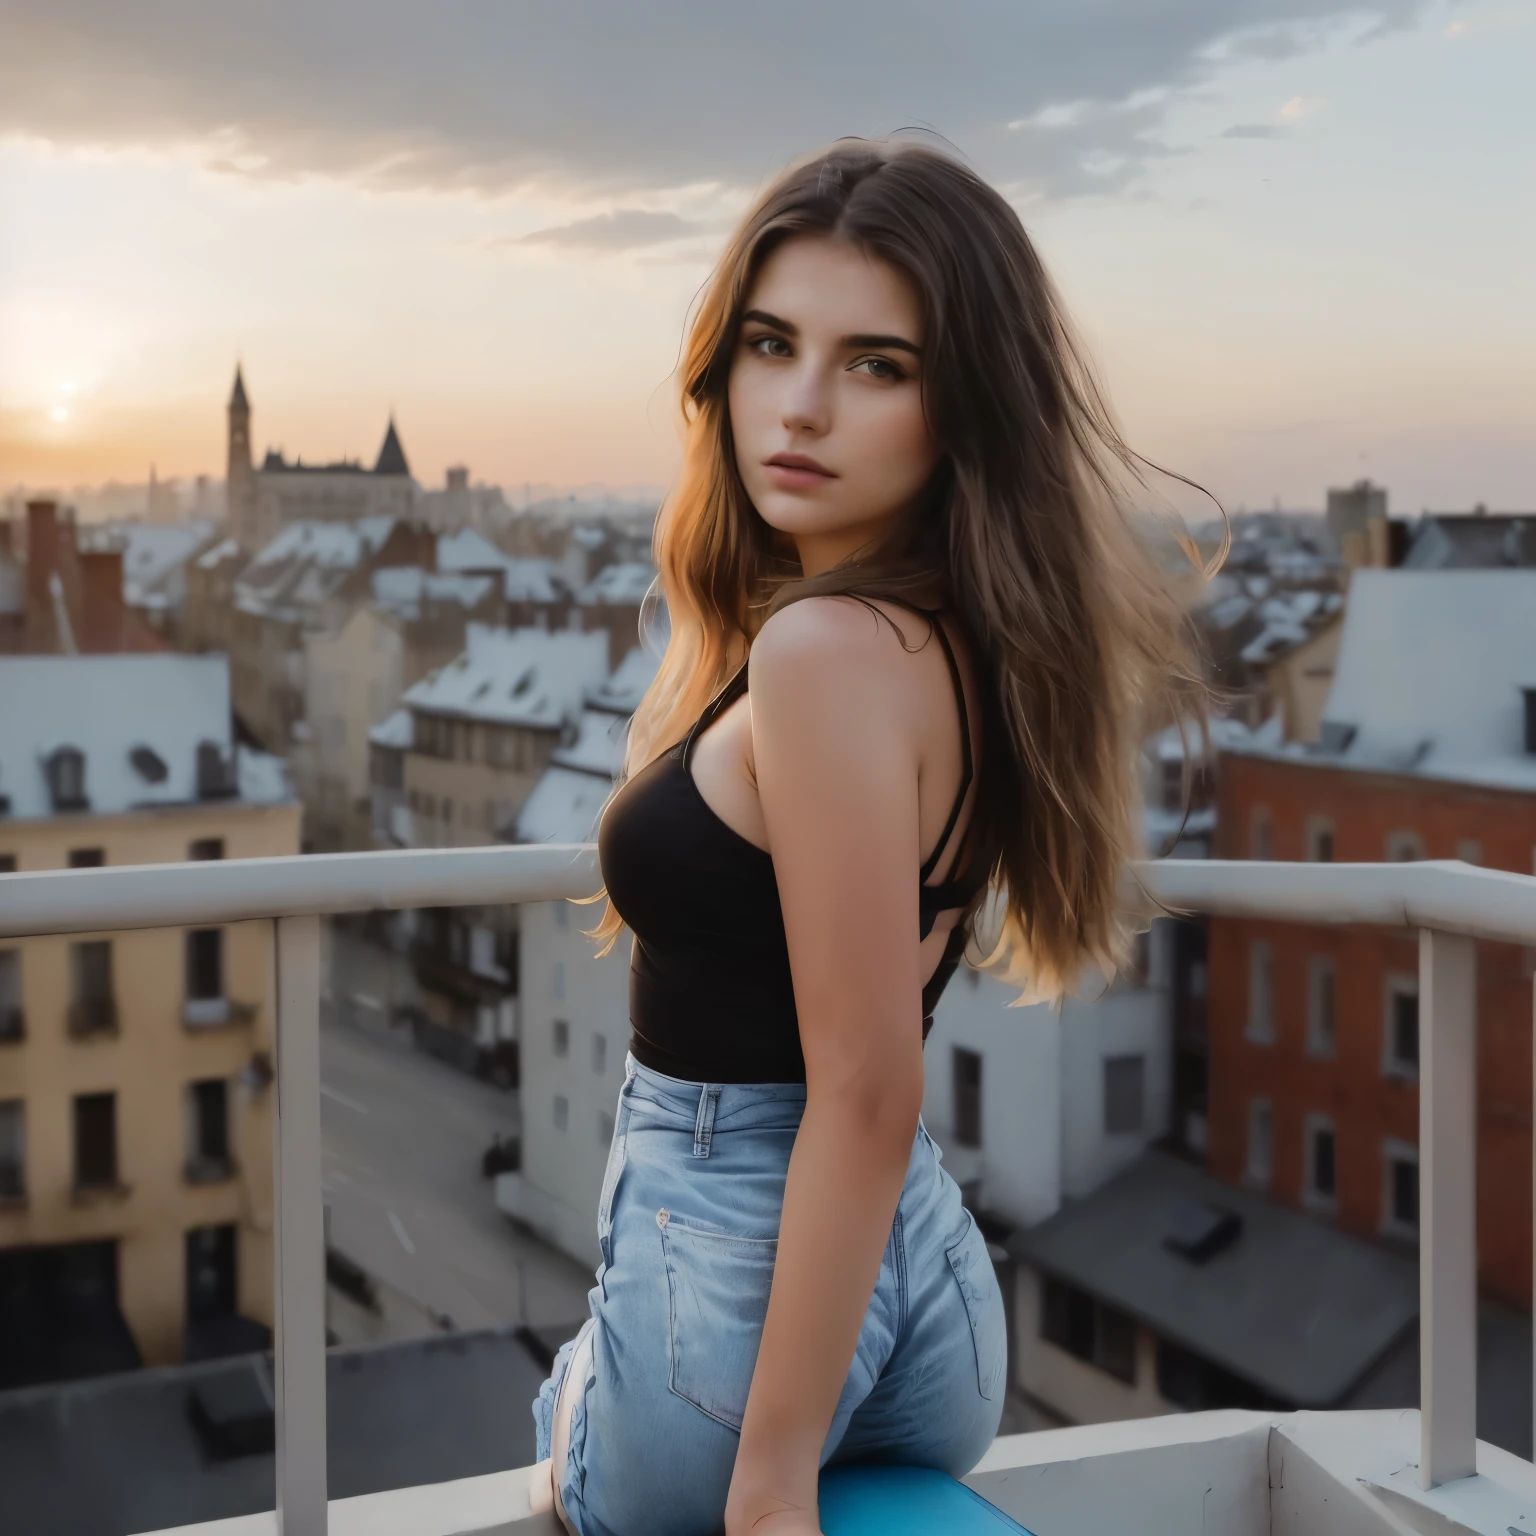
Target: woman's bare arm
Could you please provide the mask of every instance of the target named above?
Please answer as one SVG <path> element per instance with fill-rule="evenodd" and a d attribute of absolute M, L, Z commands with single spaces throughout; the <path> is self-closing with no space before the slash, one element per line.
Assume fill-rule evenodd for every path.
<path fill-rule="evenodd" d="M 727 1536 L 815 1530 L 818 1463 L 878 1274 L 909 1160 L 923 1088 L 917 895 L 919 755 L 909 665 L 889 626 L 858 604 L 810 598 L 771 618 L 754 645 L 749 680 L 757 783 L 782 903 L 807 1073 L 807 1104 L 789 1166 L 771 1297 L 744 1422 L 727 1512 Z"/>

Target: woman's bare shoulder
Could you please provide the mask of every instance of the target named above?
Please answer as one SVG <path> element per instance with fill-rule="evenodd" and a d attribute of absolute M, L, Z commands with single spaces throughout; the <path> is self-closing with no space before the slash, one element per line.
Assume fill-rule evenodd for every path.
<path fill-rule="evenodd" d="M 807 597 L 792 603 L 770 617 L 752 644 L 749 677 L 754 688 L 760 682 L 771 686 L 781 678 L 801 682 L 811 677 L 824 677 L 831 683 L 901 682 L 901 660 L 914 642 L 909 630 L 924 623 L 899 606 L 839 595 Z"/>

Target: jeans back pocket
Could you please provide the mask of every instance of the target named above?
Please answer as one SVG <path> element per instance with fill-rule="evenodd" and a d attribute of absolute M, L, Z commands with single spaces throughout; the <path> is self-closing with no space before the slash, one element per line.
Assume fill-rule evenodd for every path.
<path fill-rule="evenodd" d="M 756 1361 L 773 1278 L 778 1240 L 737 1236 L 686 1223 L 664 1210 L 658 1213 L 669 1288 L 669 1389 L 732 1430 L 740 1430 Z"/>
<path fill-rule="evenodd" d="M 998 1282 L 982 1235 L 967 1212 L 966 1236 L 945 1251 L 960 1291 L 969 1324 L 975 1356 L 978 1390 L 982 1399 L 993 1401 L 1003 1392 L 1007 1353 L 1006 1320 Z"/>

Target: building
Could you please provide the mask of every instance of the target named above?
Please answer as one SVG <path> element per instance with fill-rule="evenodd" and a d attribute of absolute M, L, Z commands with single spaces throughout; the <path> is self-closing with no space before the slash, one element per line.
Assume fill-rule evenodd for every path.
<path fill-rule="evenodd" d="M 616 667 L 639 640 L 643 605 L 656 583 L 656 571 L 647 561 L 629 560 L 607 565 L 578 592 L 577 603 L 582 630 L 600 630 L 609 636 L 609 667 Z"/>
<path fill-rule="evenodd" d="M 555 901 L 520 908 L 520 1100 L 522 1112 L 521 1167 L 497 1178 L 497 1206 L 582 1262 L 598 1262 L 594 1217 L 609 1146 L 629 1035 L 629 939 L 623 935 L 604 958 L 594 959 L 594 943 L 581 932 L 595 925 L 602 908 Z M 659 658 L 635 647 L 608 680 L 588 693 L 574 740 L 555 754 L 509 830 L 514 842 L 579 843 L 595 839 L 597 820 L 622 766 L 629 719 L 656 673 Z"/>
<path fill-rule="evenodd" d="M 433 570 L 415 566 L 388 566 L 372 570 L 367 596 L 335 630 L 304 633 L 305 739 L 296 743 L 293 758 L 295 780 L 306 807 L 306 845 L 319 849 L 359 849 L 374 846 L 370 783 L 369 732 L 394 712 L 402 692 L 433 670 L 447 664 L 464 649 L 468 623 L 495 624 L 504 614 L 502 556 L 477 535 L 436 538 Z"/>
<path fill-rule="evenodd" d="M 513 822 L 560 746 L 574 742 L 584 697 L 606 677 L 607 636 L 536 629 L 506 630 L 470 623 L 463 653 L 404 692 L 399 709 L 371 733 L 376 831 L 381 841 L 393 846 L 456 847 L 490 844 Z M 412 948 L 421 1006 L 411 1021 L 416 1043 L 510 1088 L 518 1073 L 518 911 L 511 908 L 461 908 L 405 913 L 398 934 Z"/>
<path fill-rule="evenodd" d="M 42 938 L 0 947 L 0 1337 L 0 1384 L 13 1385 L 253 1347 L 272 1320 L 271 949 L 268 925 L 126 932 L 103 938 Z M 116 655 L 0 657 L 0 867 L 18 872 L 297 853 L 299 811 L 279 763 L 233 743 L 227 662 L 214 656 Z"/>
<path fill-rule="evenodd" d="M 1373 485 L 1368 479 L 1363 479 L 1346 488 L 1330 488 L 1327 493 L 1326 531 L 1335 549 L 1339 551 L 1346 566 L 1352 567 L 1366 563 L 1369 525 L 1378 520 L 1384 525 L 1388 518 L 1388 494 L 1386 488 Z"/>
<path fill-rule="evenodd" d="M 349 522 L 332 521 L 292 522 L 237 571 L 230 584 L 233 611 L 228 630 L 235 708 L 242 722 L 268 750 L 287 754 L 305 731 L 305 638 L 309 633 L 338 631 L 356 606 L 367 599 L 375 569 L 432 564 L 435 539 L 429 532 L 386 515 Z M 203 574 L 211 578 L 202 589 L 211 595 L 221 586 L 227 567 L 222 558 Z M 195 627 L 201 637 L 216 626 L 200 618 Z"/>
<path fill-rule="evenodd" d="M 1536 566 L 1536 513 L 1492 513 L 1480 508 L 1469 514 L 1424 514 L 1415 525 L 1400 564 L 1410 570 L 1489 569 Z"/>
<path fill-rule="evenodd" d="M 1453 859 L 1524 874 L 1536 871 L 1536 571 L 1359 571 L 1353 578 L 1336 674 L 1317 745 L 1252 742 L 1222 756 L 1219 797 L 1222 852 L 1230 858 L 1342 861 Z M 1210 1169 L 1231 1184 L 1246 1183 L 1369 1237 L 1413 1247 L 1418 1231 L 1418 957 L 1413 936 L 1391 929 L 1341 929 L 1221 917 L 1210 922 Z M 1478 947 L 1479 1274 L 1486 1295 L 1528 1310 L 1531 1296 L 1531 950 L 1485 942 Z"/>
<path fill-rule="evenodd" d="M 230 533 L 248 553 L 264 548 L 290 523 L 346 521 L 383 517 L 411 520 L 414 516 L 416 489 L 393 417 L 389 420 L 381 446 L 371 469 L 354 459 L 308 466 L 299 457 L 290 463 L 280 450 L 269 448 L 258 467 L 254 467 L 251 430 L 251 409 L 241 370 L 238 366 L 227 411 L 227 478 Z"/>
<path fill-rule="evenodd" d="M 179 644 L 186 598 L 188 566 L 215 542 L 214 525 L 208 520 L 191 519 L 171 522 L 129 522 L 100 525 L 80 534 L 80 545 L 87 550 L 120 551 L 123 569 L 123 602 L 138 613 L 171 644 Z"/>
<path fill-rule="evenodd" d="M 79 536 L 74 516 L 49 499 L 27 502 L 24 552 L 15 547 L 13 524 L 5 523 L 0 559 L 0 654 L 102 654 L 127 651 L 160 652 L 170 647 L 139 610 L 126 604 L 123 548 L 116 542 L 98 543 Z"/>

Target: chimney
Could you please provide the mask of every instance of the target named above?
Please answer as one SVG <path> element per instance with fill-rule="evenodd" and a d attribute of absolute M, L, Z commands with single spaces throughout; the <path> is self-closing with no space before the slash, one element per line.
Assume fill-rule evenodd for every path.
<path fill-rule="evenodd" d="M 121 549 L 101 549 L 82 552 L 78 557 L 81 571 L 80 638 L 84 650 L 95 652 L 117 652 L 124 648 L 124 618 L 122 555 Z"/>
<path fill-rule="evenodd" d="M 1524 704 L 1524 748 L 1527 755 L 1536 755 L 1536 686 L 1529 686 L 1522 689 Z"/>
<path fill-rule="evenodd" d="M 49 576 L 57 572 L 59 565 L 60 528 L 56 503 L 50 499 L 27 502 L 28 608 L 33 611 L 42 611 L 48 604 Z"/>

